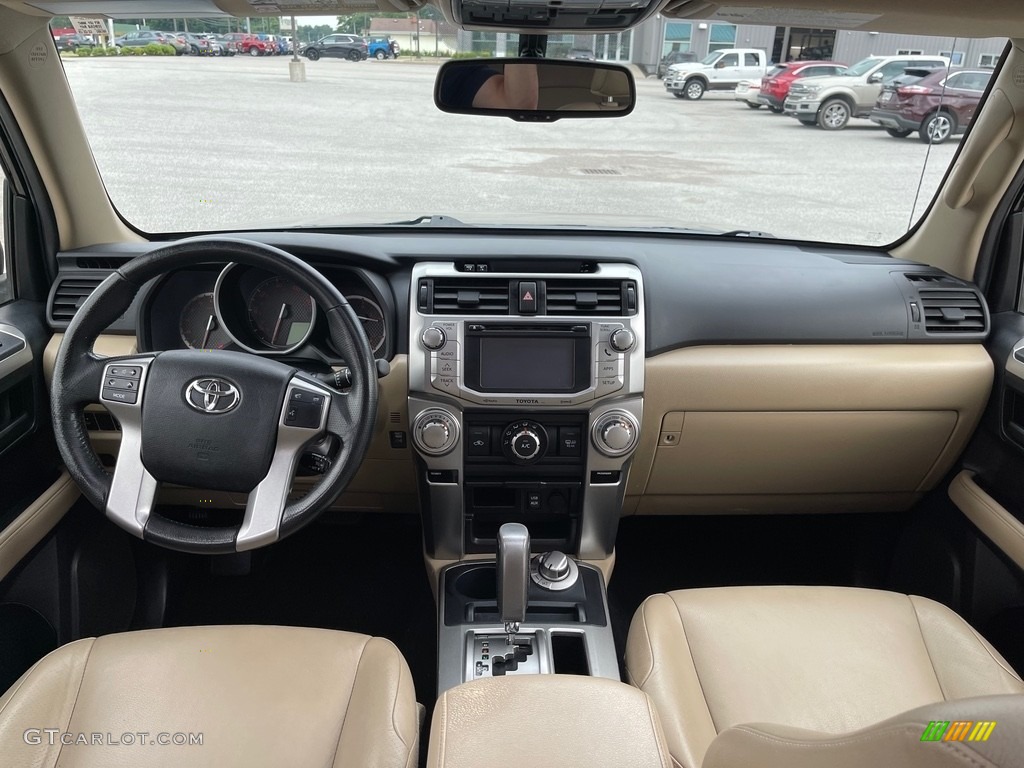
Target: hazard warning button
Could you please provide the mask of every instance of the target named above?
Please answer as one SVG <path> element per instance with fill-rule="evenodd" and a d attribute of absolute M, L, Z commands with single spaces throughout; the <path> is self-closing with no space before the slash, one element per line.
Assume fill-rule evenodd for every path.
<path fill-rule="evenodd" d="M 518 289 L 519 314 L 533 314 L 537 312 L 538 305 L 537 298 L 537 283 L 533 281 L 520 281 Z"/>

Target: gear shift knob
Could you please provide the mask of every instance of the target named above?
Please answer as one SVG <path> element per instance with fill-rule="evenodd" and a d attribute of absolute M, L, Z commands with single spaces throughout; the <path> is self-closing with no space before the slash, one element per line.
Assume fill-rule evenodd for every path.
<path fill-rule="evenodd" d="M 513 645 L 521 623 L 525 621 L 526 615 L 530 565 L 530 537 L 528 529 L 520 523 L 506 523 L 499 528 L 497 540 L 497 599 L 500 618 L 504 623 L 509 645 Z"/>

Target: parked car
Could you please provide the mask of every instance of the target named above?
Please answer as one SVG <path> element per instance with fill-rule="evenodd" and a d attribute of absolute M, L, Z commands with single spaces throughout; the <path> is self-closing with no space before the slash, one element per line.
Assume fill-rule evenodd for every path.
<path fill-rule="evenodd" d="M 759 98 L 761 103 L 766 105 L 772 112 L 783 113 L 785 100 L 794 81 L 809 77 L 832 76 L 841 74 L 848 68 L 842 63 L 819 60 L 810 60 L 780 63 L 776 65 L 765 75 L 760 84 Z"/>
<path fill-rule="evenodd" d="M 58 36 L 54 38 L 55 45 L 58 51 L 66 51 L 73 52 L 80 48 L 93 48 L 95 44 L 89 37 L 78 34 Z"/>
<path fill-rule="evenodd" d="M 920 56 L 897 55 L 867 57 L 837 76 L 806 78 L 792 84 L 784 103 L 784 113 L 809 126 L 816 125 L 825 130 L 843 130 L 852 118 L 867 118 L 873 108 L 883 86 L 903 73 L 908 68 L 931 68 L 948 66 L 950 60 L 941 56 Z"/>
<path fill-rule="evenodd" d="M 675 64 L 684 63 L 689 63 L 698 61 L 698 57 L 696 53 L 689 51 L 671 51 L 663 56 L 659 62 L 657 67 L 656 74 L 659 79 L 664 78 L 670 66 Z"/>
<path fill-rule="evenodd" d="M 211 42 L 206 38 L 193 33 L 184 32 L 177 35 L 190 47 L 188 52 L 194 55 L 213 55 L 214 51 Z"/>
<path fill-rule="evenodd" d="M 756 49 L 724 49 L 711 53 L 699 62 L 674 64 L 670 66 L 664 81 L 664 87 L 676 97 L 693 100 L 700 99 L 707 90 L 733 90 L 741 80 L 759 80 L 764 76 L 767 66 L 767 57 L 764 51 Z"/>
<path fill-rule="evenodd" d="M 256 35 L 247 33 L 228 33 L 222 36 L 225 41 L 234 46 L 234 50 L 238 53 L 246 54 L 252 56 L 258 56 L 265 55 L 267 51 L 266 43 Z"/>
<path fill-rule="evenodd" d="M 358 35 L 342 33 L 335 33 L 324 37 L 308 45 L 304 52 L 305 56 L 311 61 L 315 61 L 323 57 L 343 58 L 352 61 L 360 61 L 368 58 L 368 46 L 366 41 Z"/>
<path fill-rule="evenodd" d="M 189 46 L 170 33 L 148 30 L 135 30 L 127 33 L 123 36 L 115 40 L 115 44 L 118 48 L 143 47 L 153 44 L 170 46 L 174 48 L 176 55 L 182 55 L 187 52 Z"/>
<path fill-rule="evenodd" d="M 925 143 L 941 144 L 956 134 L 964 132 L 971 122 L 992 76 L 992 70 L 955 70 L 951 72 L 944 69 L 927 70 L 911 69 L 902 76 L 884 87 L 869 117 L 871 121 L 883 126 L 892 137 L 904 138 L 917 131 L 921 141 Z"/>
<path fill-rule="evenodd" d="M 223 35 L 210 34 L 205 37 L 209 44 L 212 55 L 217 56 L 235 56 L 236 50 L 232 42 L 225 40 Z"/>
<path fill-rule="evenodd" d="M 173 32 L 164 32 L 168 44 L 174 47 L 177 55 L 183 55 L 191 52 L 191 48 L 190 44 L 183 33 Z"/>
<path fill-rule="evenodd" d="M 734 97 L 736 100 L 746 104 L 750 109 L 759 109 L 762 105 L 759 99 L 760 81 L 754 80 L 742 80 L 737 85 L 734 91 Z"/>
<path fill-rule="evenodd" d="M 587 48 L 572 48 L 566 56 L 567 59 L 593 61 L 596 60 L 596 56 L 592 50 Z"/>
<path fill-rule="evenodd" d="M 368 45 L 368 56 L 380 60 L 395 58 L 391 39 L 384 37 L 369 38 Z"/>

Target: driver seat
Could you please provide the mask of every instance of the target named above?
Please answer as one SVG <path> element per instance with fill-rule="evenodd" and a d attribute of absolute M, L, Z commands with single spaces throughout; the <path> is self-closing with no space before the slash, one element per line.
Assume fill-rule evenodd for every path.
<path fill-rule="evenodd" d="M 403 768 L 414 765 L 418 756 L 419 713 L 409 668 L 397 648 L 386 639 L 323 629 L 267 626 L 205 626 L 139 631 L 80 640 L 56 649 L 24 674 L 0 700 L 0 752 L 3 764 L 39 768 L 132 767 L 137 768 L 245 765 L 249 768 L 373 766 Z M 202 744 L 188 743 L 190 734 L 200 734 Z"/>

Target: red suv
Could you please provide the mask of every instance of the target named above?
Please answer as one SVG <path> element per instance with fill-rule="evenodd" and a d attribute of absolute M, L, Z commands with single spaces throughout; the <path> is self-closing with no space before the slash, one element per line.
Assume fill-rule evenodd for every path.
<path fill-rule="evenodd" d="M 812 61 L 796 61 L 779 64 L 772 67 L 761 81 L 759 97 L 759 101 L 767 106 L 773 113 L 783 113 L 783 106 L 793 80 L 809 77 L 838 75 L 847 69 L 846 65 L 830 61 Z"/>
<path fill-rule="evenodd" d="M 872 121 L 886 128 L 890 136 L 903 138 L 918 130 L 920 140 L 925 143 L 941 144 L 955 134 L 964 132 L 972 120 L 992 74 L 992 70 L 948 70 L 943 69 L 907 69 L 905 73 L 883 87 L 875 106 L 869 116 Z"/>
<path fill-rule="evenodd" d="M 243 33 L 228 33 L 221 38 L 237 52 L 254 56 L 259 56 L 263 55 L 267 52 L 268 44 L 253 34 Z"/>

